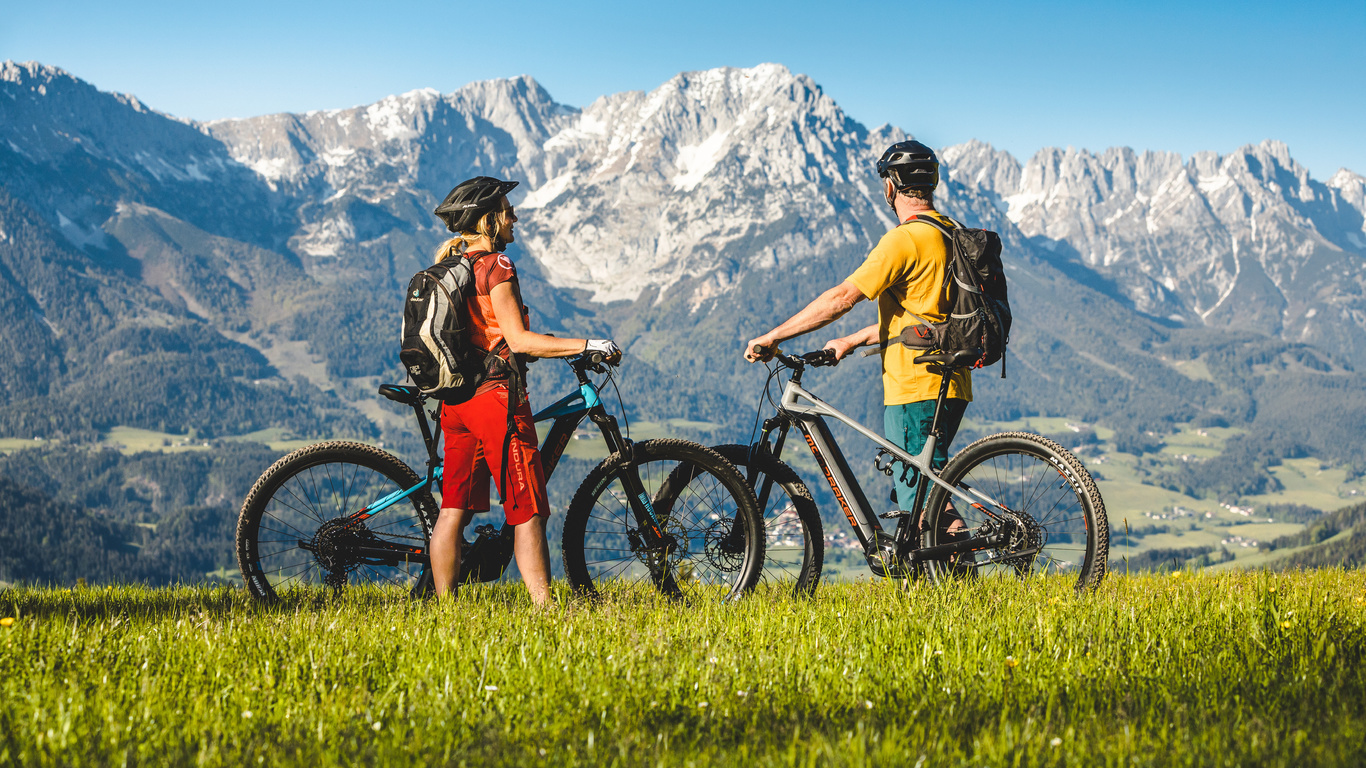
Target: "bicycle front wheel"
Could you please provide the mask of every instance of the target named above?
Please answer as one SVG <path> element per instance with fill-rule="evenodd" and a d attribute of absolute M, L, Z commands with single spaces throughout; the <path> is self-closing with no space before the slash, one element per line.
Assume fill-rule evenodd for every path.
<path fill-rule="evenodd" d="M 823 529 L 818 508 L 809 489 L 792 468 L 766 451 L 756 454 L 752 464 L 750 445 L 728 444 L 713 448 L 748 478 L 753 478 L 752 490 L 760 497 L 767 486 L 767 494 L 760 503 L 765 532 L 764 563 L 760 580 L 761 590 L 772 586 L 782 593 L 800 595 L 812 595 L 820 581 L 824 552 Z"/>
<path fill-rule="evenodd" d="M 429 489 L 424 488 L 383 509 L 373 512 L 369 506 L 391 494 L 418 485 L 422 479 L 399 459 L 375 447 L 353 442 L 335 441 L 305 447 L 280 459 L 260 477 L 249 493 L 240 512 L 237 531 L 237 557 L 247 588 L 257 599 L 274 600 L 286 589 L 323 585 L 337 592 L 349 585 L 371 584 L 410 594 L 419 583 L 425 567 L 430 523 L 436 519 L 437 507 Z"/>
<path fill-rule="evenodd" d="M 1108 554 L 1108 524 L 1103 499 L 1085 465 L 1062 446 L 1039 435 L 1021 432 L 993 435 L 972 443 L 953 458 L 941 473 L 941 478 L 979 501 L 968 504 L 935 485 L 926 504 L 926 522 L 921 535 L 926 547 L 952 543 L 970 536 L 998 535 L 1005 540 L 998 546 L 925 562 L 932 578 L 940 580 L 997 573 L 1025 576 L 1035 573 L 1060 573 L 1074 577 L 1077 591 L 1096 586 L 1105 576 Z"/>
<path fill-rule="evenodd" d="M 634 443 L 630 459 L 615 453 L 592 470 L 576 493 L 567 510 L 563 538 L 563 556 L 567 578 L 578 594 L 593 596 L 606 592 L 627 592 L 642 586 L 685 601 L 720 601 L 737 599 L 755 586 L 763 564 L 763 529 L 754 495 L 736 469 L 714 451 L 689 441 L 665 439 Z M 651 501 L 662 542 L 648 535 L 627 492 L 636 475 Z"/>

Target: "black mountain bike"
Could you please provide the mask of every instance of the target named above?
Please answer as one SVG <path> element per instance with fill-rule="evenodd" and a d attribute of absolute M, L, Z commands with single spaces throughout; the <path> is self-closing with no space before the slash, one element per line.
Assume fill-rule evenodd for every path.
<path fill-rule="evenodd" d="M 918 457 L 861 425 L 801 386 L 806 368 L 837 364 L 831 350 L 792 356 L 777 351 L 769 383 L 784 370 L 791 372 L 773 416 L 765 420 L 758 440 L 750 445 L 721 445 L 714 449 L 740 469 L 755 489 L 766 526 L 765 562 L 761 580 L 805 595 L 815 591 L 821 577 L 825 543 L 819 511 L 806 484 L 781 458 L 787 434 L 795 426 L 802 435 L 855 534 L 870 571 L 881 577 L 925 575 L 936 580 L 1004 573 L 1021 576 L 1040 571 L 1075 575 L 1077 590 L 1097 585 L 1105 575 L 1108 556 L 1108 524 L 1103 499 L 1086 467 L 1064 447 L 1039 435 L 1017 432 L 991 435 L 968 445 L 939 472 L 930 466 L 936 443 L 942 439 L 939 423 L 952 373 L 981 357 L 977 351 L 917 356 L 915 363 L 932 363 L 931 371 L 942 376 L 931 435 Z M 826 416 L 844 423 L 879 446 L 874 466 L 889 476 L 919 470 L 912 511 L 875 514 L 825 422 Z M 878 519 L 896 519 L 895 531 L 885 532 Z"/>
<path fill-rule="evenodd" d="M 713 451 L 693 442 L 669 439 L 633 442 L 623 437 L 615 417 L 607 412 L 598 393 L 613 375 L 600 353 L 569 358 L 579 388 L 533 417 L 538 421 L 554 419 L 540 451 L 546 478 L 550 477 L 577 427 L 586 416 L 598 426 L 611 454 L 589 473 L 567 508 L 563 537 L 563 562 L 568 580 L 578 593 L 592 596 L 610 582 L 628 589 L 637 584 L 686 600 L 729 600 L 741 596 L 757 583 L 763 559 L 762 525 L 754 495 L 737 470 Z M 248 589 L 257 599 L 272 600 L 293 587 L 324 586 L 339 591 L 350 585 L 370 584 L 399 588 L 420 597 L 431 591 L 428 549 L 429 533 L 440 509 L 432 493 L 443 475 L 433 425 L 438 412 L 427 413 L 427 398 L 414 386 L 382 385 L 379 393 L 414 410 L 429 457 L 426 475 L 421 477 L 396 457 L 374 446 L 338 440 L 305 447 L 280 459 L 257 480 L 241 508 L 237 532 L 238 562 Z M 462 546 L 461 581 L 491 581 L 501 576 L 512 558 L 513 527 L 482 525 Z M 595 385 L 589 371 L 608 375 Z"/>

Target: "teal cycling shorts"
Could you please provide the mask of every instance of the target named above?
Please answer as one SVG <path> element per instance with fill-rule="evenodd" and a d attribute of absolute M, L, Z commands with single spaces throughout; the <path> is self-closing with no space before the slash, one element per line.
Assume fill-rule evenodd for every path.
<path fill-rule="evenodd" d="M 912 455 L 918 455 L 923 448 L 932 427 L 936 400 L 926 400 L 900 405 L 886 406 L 884 416 L 884 434 L 891 441 L 901 446 Z M 941 430 L 944 438 L 936 445 L 931 464 L 936 469 L 942 469 L 948 461 L 948 450 L 957 432 L 968 404 L 968 400 L 953 398 L 945 399 L 941 423 Z M 911 469 L 902 481 L 899 464 L 894 474 L 898 507 L 903 511 L 912 511 L 915 495 L 915 486 L 920 474 L 918 470 Z"/>

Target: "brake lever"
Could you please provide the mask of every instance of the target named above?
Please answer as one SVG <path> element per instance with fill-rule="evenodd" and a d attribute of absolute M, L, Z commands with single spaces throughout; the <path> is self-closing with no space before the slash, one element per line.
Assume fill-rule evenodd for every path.
<path fill-rule="evenodd" d="M 835 351 L 827 348 L 805 354 L 801 356 L 801 360 L 814 367 L 832 367 L 838 364 L 839 360 L 835 356 Z"/>

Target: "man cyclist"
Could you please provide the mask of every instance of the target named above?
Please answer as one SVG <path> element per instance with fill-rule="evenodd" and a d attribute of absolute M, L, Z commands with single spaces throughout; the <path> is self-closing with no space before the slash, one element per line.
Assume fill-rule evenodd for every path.
<path fill-rule="evenodd" d="M 839 318 L 865 298 L 878 301 L 878 322 L 847 336 L 829 341 L 825 346 L 840 360 L 856 347 L 882 344 L 885 436 L 914 456 L 921 452 L 931 429 L 941 378 L 911 360 L 922 352 L 888 340 L 899 338 L 904 328 L 926 321 L 943 322 L 950 306 L 944 279 L 949 257 L 943 236 L 931 224 L 909 221 L 915 215 L 932 217 L 951 228 L 958 224 L 934 209 L 933 193 L 940 179 L 939 163 L 933 150 L 918 141 L 909 140 L 890 145 L 875 166 L 883 182 L 884 197 L 902 223 L 886 234 L 849 278 L 824 293 L 778 327 L 746 343 L 744 355 L 752 362 L 771 360 L 773 350 L 780 342 L 819 329 Z M 940 423 L 943 439 L 937 443 L 932 464 L 937 470 L 947 463 L 948 447 L 955 436 L 971 396 L 970 371 L 960 368 L 953 374 Z M 896 477 L 898 507 L 911 513 L 919 473 L 914 469 L 903 478 Z"/>

